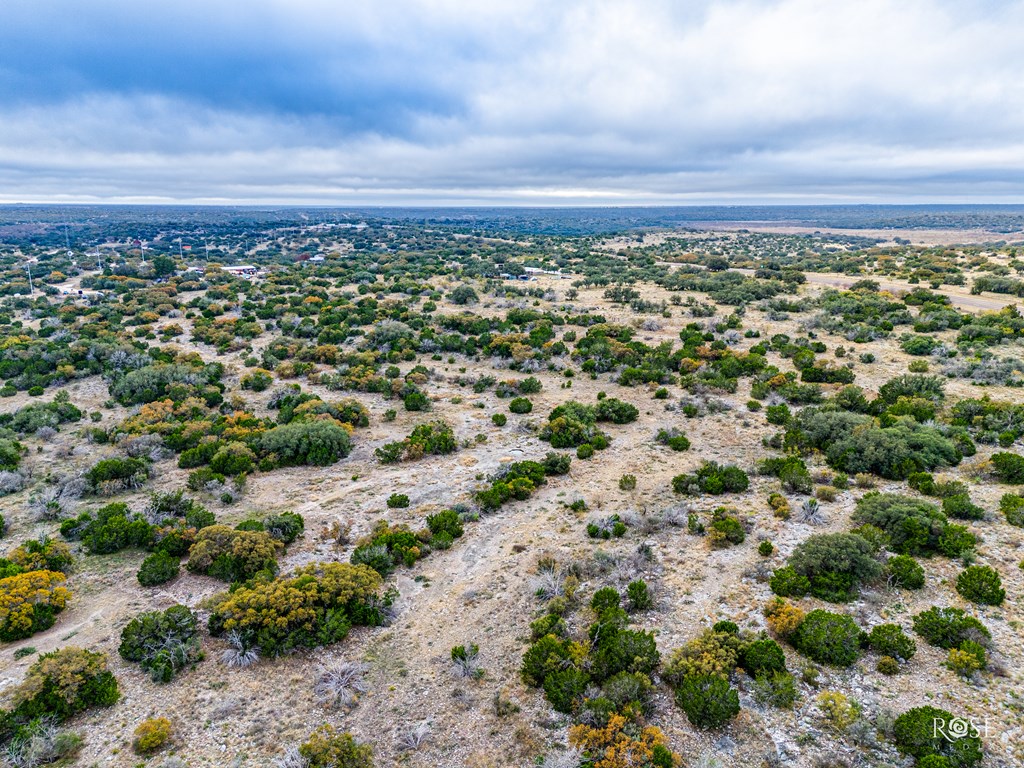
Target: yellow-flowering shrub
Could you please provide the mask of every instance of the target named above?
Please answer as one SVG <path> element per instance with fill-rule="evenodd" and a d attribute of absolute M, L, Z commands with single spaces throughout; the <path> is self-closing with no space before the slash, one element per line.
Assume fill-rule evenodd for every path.
<path fill-rule="evenodd" d="M 837 731 L 843 732 L 852 725 L 860 716 L 860 706 L 843 694 L 835 691 L 825 691 L 816 697 L 816 702 L 826 722 Z"/>
<path fill-rule="evenodd" d="M 728 678 L 738 666 L 740 652 L 744 642 L 736 633 L 708 630 L 697 637 L 689 641 L 673 652 L 664 670 L 666 679 L 680 681 L 685 677 L 692 675 L 712 675 Z"/>
<path fill-rule="evenodd" d="M 656 766 L 670 768 L 681 764 L 680 756 L 671 752 L 667 745 L 667 740 L 661 730 L 655 726 L 641 727 L 631 723 L 621 715 L 612 713 L 605 728 L 596 728 L 581 724 L 570 728 L 569 743 L 583 751 L 589 757 L 592 768 L 630 768 L 634 766 Z"/>
<path fill-rule="evenodd" d="M 169 742 L 172 734 L 172 724 L 167 718 L 159 717 L 145 720 L 135 729 L 132 745 L 134 750 L 141 755 L 157 751 Z"/>
<path fill-rule="evenodd" d="M 45 538 L 41 539 L 32 539 L 15 548 L 8 557 L 10 561 L 18 566 L 24 571 L 51 571 L 64 573 L 68 571 L 74 559 L 67 544 L 58 540 Z"/>
<path fill-rule="evenodd" d="M 780 598 L 777 598 L 766 606 L 764 613 L 769 627 L 773 633 L 784 638 L 789 636 L 798 628 L 805 618 L 805 612 L 800 608 Z"/>
<path fill-rule="evenodd" d="M 230 582 L 245 581 L 261 571 L 277 572 L 276 556 L 284 548 L 281 543 L 263 531 L 240 531 L 225 525 L 212 525 L 202 529 L 197 533 L 195 542 L 191 548 L 187 567 L 190 571 L 202 573 Z"/>
<path fill-rule="evenodd" d="M 74 647 L 66 647 L 42 656 L 29 668 L 24 681 L 13 690 L 12 698 L 14 706 L 10 716 L 16 723 L 27 722 L 39 717 L 52 717 L 61 721 L 93 706 L 110 706 L 119 699 L 118 685 L 112 673 L 108 669 L 106 655 Z"/>
<path fill-rule="evenodd" d="M 309 768 L 373 768 L 373 750 L 370 745 L 358 743 L 351 734 L 341 732 L 329 725 L 323 725 L 311 734 L 309 738 L 299 749 L 299 753 L 308 762 Z"/>
<path fill-rule="evenodd" d="M 59 572 L 38 570 L 0 579 L 0 640 L 11 641 L 28 637 L 53 625 L 56 614 L 63 610 L 71 593 L 64 585 L 65 575 Z"/>
<path fill-rule="evenodd" d="M 382 615 L 375 600 L 382 581 L 380 575 L 369 566 L 344 563 L 323 563 L 300 568 L 289 577 L 278 578 L 239 588 L 228 594 L 220 596 L 213 608 L 209 623 L 211 634 L 237 633 L 247 647 L 258 647 L 264 655 L 275 656 L 304 647 L 314 647 L 339 641 L 344 638 L 352 625 L 373 625 L 381 623 Z"/>

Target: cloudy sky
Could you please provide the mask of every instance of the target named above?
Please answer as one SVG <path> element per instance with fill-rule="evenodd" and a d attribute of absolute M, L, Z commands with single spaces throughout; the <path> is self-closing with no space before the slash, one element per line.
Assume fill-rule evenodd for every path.
<path fill-rule="evenodd" d="M 0 33 L 0 201 L 259 202 L 310 204 L 580 204 L 803 202 L 1024 202 L 1024 2 L 991 0 L 388 0 L 4 0 Z"/>

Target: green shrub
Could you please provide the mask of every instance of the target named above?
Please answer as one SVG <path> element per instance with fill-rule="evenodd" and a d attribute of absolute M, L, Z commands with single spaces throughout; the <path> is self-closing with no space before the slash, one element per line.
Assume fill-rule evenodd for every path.
<path fill-rule="evenodd" d="M 891 479 L 903 479 L 914 473 L 939 467 L 955 466 L 971 448 L 967 441 L 948 438 L 936 427 L 920 424 L 907 417 L 888 417 L 884 426 L 876 425 L 870 416 L 842 411 L 826 410 L 811 407 L 801 411 L 791 424 L 785 436 L 785 447 L 804 450 L 815 449 L 823 450 L 831 467 L 849 474 L 869 472 Z"/>
<path fill-rule="evenodd" d="M 404 494 L 393 493 L 388 498 L 386 503 L 389 508 L 393 509 L 402 508 L 406 508 L 409 506 L 410 502 L 408 495 Z"/>
<path fill-rule="evenodd" d="M 618 484 L 620 489 L 624 491 L 633 491 L 636 487 L 637 479 L 635 475 L 631 474 L 625 474 L 621 476 Z"/>
<path fill-rule="evenodd" d="M 678 475 L 672 479 L 672 487 L 675 493 L 688 493 L 700 492 L 712 494 L 733 493 L 744 492 L 749 486 L 749 479 L 745 472 L 734 466 L 723 466 L 711 461 L 706 461 L 696 473 L 689 475 Z"/>
<path fill-rule="evenodd" d="M 897 587 L 914 590 L 922 588 L 925 582 L 924 569 L 915 559 L 907 555 L 893 555 L 886 561 L 886 569 L 889 575 L 890 583 Z"/>
<path fill-rule="evenodd" d="M 624 424 L 633 422 L 639 417 L 639 410 L 631 404 L 614 398 L 606 398 L 599 401 L 596 407 L 595 412 L 596 420 L 611 422 L 617 424 Z"/>
<path fill-rule="evenodd" d="M 783 709 L 788 709 L 792 707 L 798 696 L 798 692 L 795 679 L 790 673 L 782 671 L 761 673 L 755 678 L 753 686 L 753 695 L 756 702 L 763 706 L 771 706 Z"/>
<path fill-rule="evenodd" d="M 994 454 L 991 459 L 994 473 L 1000 481 L 1011 484 L 1024 484 L 1024 456 L 1004 452 Z"/>
<path fill-rule="evenodd" d="M 999 605 L 1004 601 L 1006 594 L 1002 586 L 998 572 L 988 566 L 969 566 L 959 574 L 956 583 L 957 592 L 966 599 L 976 603 L 988 605 Z"/>
<path fill-rule="evenodd" d="M 274 455 L 279 466 L 295 466 L 304 465 L 327 466 L 349 455 L 351 448 L 351 440 L 348 430 L 333 421 L 315 420 L 316 421 L 295 422 L 274 427 L 263 434 L 260 439 L 260 452 L 263 456 Z"/>
<path fill-rule="evenodd" d="M 241 378 L 241 387 L 255 392 L 263 392 L 269 387 L 273 380 L 271 372 L 262 369 L 258 369 L 248 373 Z"/>
<path fill-rule="evenodd" d="M 434 421 L 417 425 L 403 442 L 388 444 L 376 450 L 376 456 L 381 463 L 393 463 L 403 460 L 416 460 L 425 455 L 443 455 L 455 452 L 459 447 L 451 426 L 441 420 Z"/>
<path fill-rule="evenodd" d="M 590 676 L 572 666 L 568 668 L 555 671 L 545 677 L 543 684 L 545 696 L 555 710 L 564 713 L 571 713 L 582 699 L 590 682 Z"/>
<path fill-rule="evenodd" d="M 431 410 L 431 403 L 429 397 L 421 391 L 414 391 L 404 396 L 403 403 L 405 410 L 412 412 L 423 412 Z"/>
<path fill-rule="evenodd" d="M 654 602 L 647 584 L 642 580 L 636 580 L 628 584 L 627 589 L 627 597 L 629 602 L 630 610 L 635 611 L 640 611 L 647 610 L 653 607 Z"/>
<path fill-rule="evenodd" d="M 545 679 L 551 674 L 563 668 L 570 658 L 569 650 L 565 641 L 553 634 L 548 634 L 536 640 L 527 650 L 524 654 L 521 670 L 521 675 L 525 684 L 533 686 L 543 686 Z"/>
<path fill-rule="evenodd" d="M 786 666 L 784 652 L 776 641 L 768 638 L 763 638 L 750 643 L 740 652 L 739 665 L 752 677 L 757 677 L 762 674 L 786 671 Z"/>
<path fill-rule="evenodd" d="M 547 635 L 553 635 L 559 638 L 566 638 L 568 635 L 568 628 L 564 619 L 560 616 L 553 613 L 549 613 L 531 623 L 531 642 L 536 642 L 543 637 Z"/>
<path fill-rule="evenodd" d="M 187 526 L 199 530 L 216 524 L 216 519 L 213 513 L 201 506 L 196 505 L 185 514 L 185 522 Z"/>
<path fill-rule="evenodd" d="M 272 515 L 263 519 L 263 528 L 270 536 L 286 545 L 293 543 L 304 531 L 304 519 L 300 514 L 288 511 L 276 515 Z"/>
<path fill-rule="evenodd" d="M 533 407 L 532 403 L 529 399 L 522 397 L 513 398 L 509 403 L 509 409 L 512 413 L 521 414 L 526 414 L 532 412 Z"/>
<path fill-rule="evenodd" d="M 571 466 L 571 457 L 567 455 L 554 452 L 548 452 L 541 463 L 543 473 L 548 476 L 558 476 L 567 474 Z"/>
<path fill-rule="evenodd" d="M 256 455 L 246 444 L 238 442 L 231 442 L 222 445 L 211 458 L 209 464 L 212 471 L 228 476 L 232 476 L 250 472 L 254 466 Z"/>
<path fill-rule="evenodd" d="M 972 728 L 964 735 L 959 727 L 960 720 L 947 711 L 929 706 L 912 708 L 895 719 L 893 730 L 893 739 L 900 752 L 919 760 L 918 765 L 924 765 L 924 761 L 934 756 L 945 758 L 949 768 L 967 768 L 981 762 L 983 756 L 981 738 Z"/>
<path fill-rule="evenodd" d="M 539 438 L 550 443 L 553 448 L 574 448 L 587 443 L 592 443 L 604 434 L 595 425 L 597 415 L 594 407 L 571 400 L 550 411 L 548 423 L 540 430 Z"/>
<path fill-rule="evenodd" d="M 604 587 L 596 591 L 592 597 L 590 604 L 591 608 L 599 617 L 608 611 L 620 608 L 621 597 L 618 591 L 611 587 Z"/>
<path fill-rule="evenodd" d="M 907 478 L 908 486 L 926 495 L 934 495 L 935 485 L 934 477 L 929 472 L 914 472 Z"/>
<path fill-rule="evenodd" d="M 714 510 L 709 528 L 709 540 L 712 546 L 717 547 L 725 546 L 729 544 L 741 544 L 745 539 L 746 533 L 740 520 L 726 508 L 721 507 Z"/>
<path fill-rule="evenodd" d="M 464 528 L 462 520 L 459 514 L 453 510 L 446 510 L 433 515 L 428 515 L 427 520 L 428 528 L 434 538 L 446 539 L 449 543 L 454 539 L 461 537 L 464 532 Z"/>
<path fill-rule="evenodd" d="M 107 487 L 116 490 L 139 487 L 149 477 L 149 465 L 141 459 L 125 458 L 111 458 L 100 460 L 87 471 L 86 476 L 91 488 L 95 492 L 103 492 Z"/>
<path fill-rule="evenodd" d="M 496 413 L 491 416 L 492 423 L 499 427 L 504 427 L 507 423 L 507 415 L 500 413 Z"/>
<path fill-rule="evenodd" d="M 966 640 L 987 643 L 991 636 L 989 630 L 977 619 L 968 615 L 961 609 L 953 607 L 940 608 L 933 607 L 913 617 L 913 630 L 920 635 L 931 645 L 946 649 L 958 647 Z"/>
<path fill-rule="evenodd" d="M 847 615 L 833 613 L 819 609 L 807 614 L 790 639 L 794 646 L 803 654 L 820 663 L 843 667 L 850 666 L 858 657 L 864 634 L 854 619 Z"/>
<path fill-rule="evenodd" d="M 123 405 L 144 404 L 169 397 L 178 402 L 194 394 L 201 394 L 211 407 L 218 405 L 222 398 L 218 399 L 219 391 L 213 387 L 206 388 L 218 379 L 222 372 L 222 366 L 214 364 L 203 367 L 174 364 L 156 364 L 129 371 L 113 381 L 109 387 L 111 396 Z"/>
<path fill-rule="evenodd" d="M 142 586 L 152 587 L 165 583 L 177 577 L 180 571 L 180 559 L 163 552 L 158 551 L 151 554 L 144 559 L 137 574 L 137 579 Z"/>
<path fill-rule="evenodd" d="M 912 555 L 929 555 L 939 550 L 939 539 L 947 527 L 946 517 L 935 506 L 926 502 L 896 494 L 885 494 L 870 492 L 857 501 L 852 519 L 855 523 L 870 524 L 884 531 L 888 537 L 892 549 L 898 553 Z"/>
<path fill-rule="evenodd" d="M 86 512 L 75 519 L 68 519 L 62 522 L 60 530 L 65 537 L 71 539 L 80 539 L 85 549 L 91 554 L 108 554 L 130 547 L 147 548 L 153 540 L 154 528 L 141 515 L 131 512 L 126 504 L 116 501 L 97 510 L 94 517 L 91 513 Z"/>
<path fill-rule="evenodd" d="M 660 657 L 653 634 L 648 632 L 622 629 L 620 621 L 613 619 L 622 612 L 610 611 L 603 614 L 600 621 L 590 627 L 589 631 L 593 645 L 591 674 L 599 681 L 606 679 L 622 672 L 649 675 L 658 667 Z"/>
<path fill-rule="evenodd" d="M 670 448 L 674 451 L 679 452 L 686 451 L 691 447 L 691 443 L 687 436 L 678 429 L 660 429 L 655 438 L 657 442 Z"/>
<path fill-rule="evenodd" d="M 963 525 L 950 524 L 945 527 L 939 537 L 938 546 L 939 552 L 949 557 L 962 557 L 964 553 L 973 550 L 977 543 L 977 537 Z"/>
<path fill-rule="evenodd" d="M 165 683 L 170 681 L 178 671 L 201 660 L 203 656 L 200 645 L 198 622 L 194 613 L 184 606 L 176 605 L 165 610 L 142 613 L 131 621 L 122 631 L 119 653 L 126 660 L 139 663 L 143 670 L 147 671 L 155 682 Z"/>
<path fill-rule="evenodd" d="M 765 410 L 766 419 L 769 424 L 780 426 L 787 426 L 792 417 L 789 407 L 785 403 L 777 405 L 768 405 Z"/>
<path fill-rule="evenodd" d="M 576 454 L 577 458 L 583 460 L 591 458 L 595 452 L 595 447 L 588 442 L 577 447 Z"/>
<path fill-rule="evenodd" d="M 471 286 L 465 285 L 459 285 L 449 293 L 448 298 L 452 303 L 461 305 L 478 303 L 479 298 L 476 292 Z"/>
<path fill-rule="evenodd" d="M 651 710 L 651 698 L 653 687 L 650 678 L 644 675 L 624 672 L 616 675 L 605 681 L 601 688 L 601 697 L 611 703 L 616 711 L 630 711 L 649 715 Z"/>
<path fill-rule="evenodd" d="M 731 688 L 727 680 L 715 675 L 692 675 L 684 678 L 675 690 L 675 702 L 686 714 L 689 721 L 695 726 L 702 729 L 712 729 L 720 727 L 737 715 L 740 710 L 739 697 L 735 689 Z"/>
<path fill-rule="evenodd" d="M 775 570 L 769 581 L 769 585 L 773 593 L 782 597 L 802 597 L 809 593 L 811 588 L 810 580 L 805 576 L 796 572 L 791 566 L 785 566 Z"/>
<path fill-rule="evenodd" d="M 44 427 L 56 429 L 64 423 L 79 421 L 83 415 L 82 411 L 70 402 L 70 396 L 66 390 L 62 390 L 56 394 L 53 401 L 46 403 L 35 403 L 24 406 L 9 416 L 0 416 L 0 424 L 9 427 L 12 431 L 22 434 L 34 434 Z"/>
<path fill-rule="evenodd" d="M 360 542 L 353 552 L 350 559 L 354 565 L 368 565 L 383 576 L 389 575 L 399 564 L 410 566 L 425 553 L 424 544 L 406 525 L 396 525 L 389 528 L 386 522 L 379 521 L 370 535 Z"/>
<path fill-rule="evenodd" d="M 1000 510 L 1004 515 L 1009 524 L 1019 527 L 1024 527 L 1024 497 L 1018 495 L 1006 493 L 1000 498 Z"/>
<path fill-rule="evenodd" d="M 971 500 L 970 496 L 966 494 L 959 494 L 944 498 L 942 506 L 942 510 L 944 514 L 951 518 L 965 520 L 980 520 L 984 518 L 986 512 L 982 508 L 974 504 Z"/>
<path fill-rule="evenodd" d="M 916 645 L 913 639 L 906 635 L 900 626 L 894 624 L 883 624 L 874 626 L 868 636 L 868 643 L 870 648 L 881 655 L 892 657 L 906 661 L 913 657 L 916 652 Z"/>
<path fill-rule="evenodd" d="M 881 575 L 883 567 L 875 560 L 873 546 L 859 535 L 851 533 L 815 534 L 798 545 L 788 559 L 788 564 L 798 575 L 806 577 L 810 583 L 810 592 L 818 598 L 834 602 L 841 602 L 853 599 L 861 583 L 872 581 Z"/>

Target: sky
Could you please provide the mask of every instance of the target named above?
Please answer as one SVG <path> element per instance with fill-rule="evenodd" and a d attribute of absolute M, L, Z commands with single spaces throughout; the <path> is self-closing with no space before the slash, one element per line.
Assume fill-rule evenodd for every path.
<path fill-rule="evenodd" d="M 367 0 L 4 0 L 0 36 L 0 202 L 136 202 L 379 205 L 584 205 L 896 202 L 1024 203 L 1024 1 L 946 0 Z"/>

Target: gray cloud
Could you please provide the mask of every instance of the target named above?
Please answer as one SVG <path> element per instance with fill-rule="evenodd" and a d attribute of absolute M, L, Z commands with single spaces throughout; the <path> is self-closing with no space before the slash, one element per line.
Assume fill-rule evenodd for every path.
<path fill-rule="evenodd" d="M 933 0 L 865 0 L 854 5 L 797 0 L 730 2 L 470 2 L 433 0 L 382 3 L 270 2 L 211 4 L 95 2 L 77 25 L 52 24 L 65 7 L 17 1 L 0 42 L 0 201 L 157 201 L 337 203 L 534 203 L 720 202 L 872 200 L 1003 201 L 1024 197 L 1024 46 L 1024 5 Z M 102 54 L 126 38 L 136 60 Z M 40 53 L 17 58 L 33 44 L 59 49 L 50 62 Z"/>

